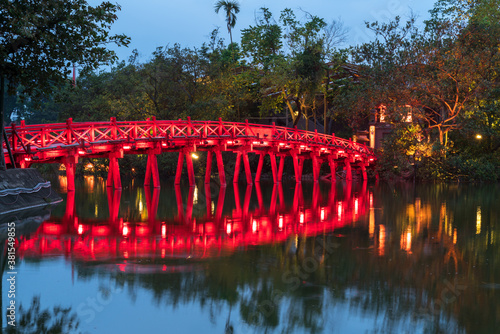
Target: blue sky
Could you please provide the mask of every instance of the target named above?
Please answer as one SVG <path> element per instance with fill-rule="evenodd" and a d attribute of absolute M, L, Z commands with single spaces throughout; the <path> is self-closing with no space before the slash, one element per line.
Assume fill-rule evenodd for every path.
<path fill-rule="evenodd" d="M 123 9 L 118 13 L 119 19 L 114 23 L 112 33 L 123 33 L 132 38 L 131 47 L 115 49 L 120 59 L 125 60 L 129 57 L 133 49 L 138 49 L 141 62 L 149 59 L 153 51 L 158 47 L 179 43 L 183 47 L 200 47 L 202 43 L 208 41 L 208 37 L 213 28 L 220 27 L 221 36 L 228 43 L 229 39 L 223 13 L 216 14 L 213 9 L 215 0 L 115 0 Z M 310 0 L 306 1 L 290 0 L 285 1 L 279 0 L 240 0 L 241 11 L 237 16 L 237 22 L 233 32 L 233 38 L 235 42 L 240 42 L 240 30 L 254 24 L 260 8 L 265 7 L 270 9 L 274 17 L 278 18 L 281 10 L 285 8 L 292 8 L 300 18 L 304 11 L 320 17 L 329 22 L 340 19 L 349 30 L 349 37 L 348 44 L 352 45 L 370 40 L 369 31 L 365 28 L 364 21 L 386 21 L 398 15 L 404 18 L 408 16 L 412 9 L 422 20 L 429 17 L 428 11 L 432 8 L 435 0 Z M 101 1 L 95 0 L 88 0 L 93 6 Z"/>

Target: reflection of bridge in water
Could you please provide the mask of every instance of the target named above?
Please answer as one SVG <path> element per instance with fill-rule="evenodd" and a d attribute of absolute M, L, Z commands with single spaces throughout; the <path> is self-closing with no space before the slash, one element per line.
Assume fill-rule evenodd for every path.
<path fill-rule="evenodd" d="M 260 185 L 256 184 L 255 189 L 258 204 L 253 210 L 249 209 L 253 186 L 247 186 L 241 206 L 241 197 L 238 187 L 234 187 L 235 208 L 230 215 L 222 215 L 227 188 L 222 187 L 218 193 L 216 207 L 213 203 L 209 187 L 202 199 L 198 198 L 198 208 L 201 200 L 206 200 L 206 210 L 201 217 L 193 215 L 195 188 L 190 187 L 185 205 L 180 187 L 175 188 L 178 213 L 176 217 L 163 220 L 156 219 L 159 200 L 160 188 L 145 188 L 148 217 L 147 221 L 127 221 L 119 217 L 119 210 L 121 191 L 108 192 L 109 220 L 81 220 L 75 213 L 75 192 L 68 192 L 65 215 L 61 219 L 45 221 L 32 236 L 22 238 L 18 252 L 21 257 L 63 256 L 82 261 L 96 261 L 117 260 L 122 266 L 135 258 L 146 258 L 150 260 L 169 258 L 200 258 L 216 256 L 254 245 L 270 244 L 284 242 L 293 235 L 310 236 L 327 233 L 351 224 L 368 211 L 368 204 L 373 202 L 372 195 L 368 194 L 366 182 L 361 185 L 361 189 L 354 193 L 351 182 L 347 182 L 343 189 L 343 194 L 337 193 L 335 183 L 331 185 L 327 198 L 323 198 L 318 183 L 314 185 L 311 202 L 304 202 L 302 185 L 296 185 L 294 193 L 293 203 L 285 204 L 282 184 L 274 185 L 269 206 L 264 207 Z"/>

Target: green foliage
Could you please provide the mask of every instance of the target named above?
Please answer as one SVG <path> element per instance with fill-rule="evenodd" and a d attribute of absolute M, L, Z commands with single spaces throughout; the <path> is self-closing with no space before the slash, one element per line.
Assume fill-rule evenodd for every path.
<path fill-rule="evenodd" d="M 130 42 L 126 36 L 108 34 L 111 26 L 117 18 L 116 12 L 121 8 L 117 5 L 106 1 L 96 6 L 89 6 L 85 0 L 52 0 L 35 2 L 27 0 L 0 2 L 0 37 L 0 73 L 8 79 L 12 93 L 19 83 L 23 85 L 23 91 L 29 94 L 49 92 L 53 85 L 63 83 L 70 73 L 70 66 L 76 63 L 83 67 L 93 69 L 104 63 L 112 61 L 117 58 L 114 53 L 106 48 L 106 43 L 115 43 L 119 45 L 126 45 Z"/>

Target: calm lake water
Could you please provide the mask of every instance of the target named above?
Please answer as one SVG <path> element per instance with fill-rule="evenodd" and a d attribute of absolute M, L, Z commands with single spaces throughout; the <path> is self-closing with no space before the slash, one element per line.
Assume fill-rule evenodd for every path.
<path fill-rule="evenodd" d="M 62 177 L 52 185 L 65 199 L 63 204 L 18 220 L 15 295 L 17 329 L 23 321 L 41 319 L 48 325 L 58 322 L 72 328 L 72 333 L 500 333 L 500 187 L 496 185 L 394 185 L 338 182 L 334 185 L 305 183 L 300 187 L 286 183 L 278 187 L 268 184 L 221 188 L 214 184 L 207 188 L 201 183 L 195 188 L 162 185 L 161 189 L 144 189 L 140 180 L 125 182 L 122 192 L 108 190 L 102 179 L 87 177 L 78 183 L 76 193 L 66 194 L 65 181 Z M 2 328 L 6 330 L 9 282 L 4 258 L 2 282 Z"/>

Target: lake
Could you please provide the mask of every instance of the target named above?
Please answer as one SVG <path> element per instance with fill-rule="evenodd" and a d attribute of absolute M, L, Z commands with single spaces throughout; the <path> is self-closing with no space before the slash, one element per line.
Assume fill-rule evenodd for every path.
<path fill-rule="evenodd" d="M 500 256 L 499 185 L 393 184 L 352 182 L 320 183 L 305 182 L 299 187 L 295 183 L 228 186 L 222 189 L 217 184 L 175 187 L 165 182 L 160 189 L 144 188 L 140 179 L 124 181 L 122 191 L 112 191 L 101 178 L 88 176 L 78 181 L 76 192 L 66 193 L 65 177 L 52 180 L 53 187 L 65 200 L 59 205 L 22 216 L 10 217 L 0 225 L 4 247 L 7 251 L 6 229 L 9 222 L 16 222 L 17 247 L 14 271 L 7 264 L 6 250 L 2 262 L 2 328 L 9 333 L 9 304 L 15 300 L 16 327 L 20 333 L 37 333 L 35 323 L 73 333 L 496 333 L 500 327 Z M 8 297 L 12 287 L 12 275 L 15 279 L 15 297 Z"/>

